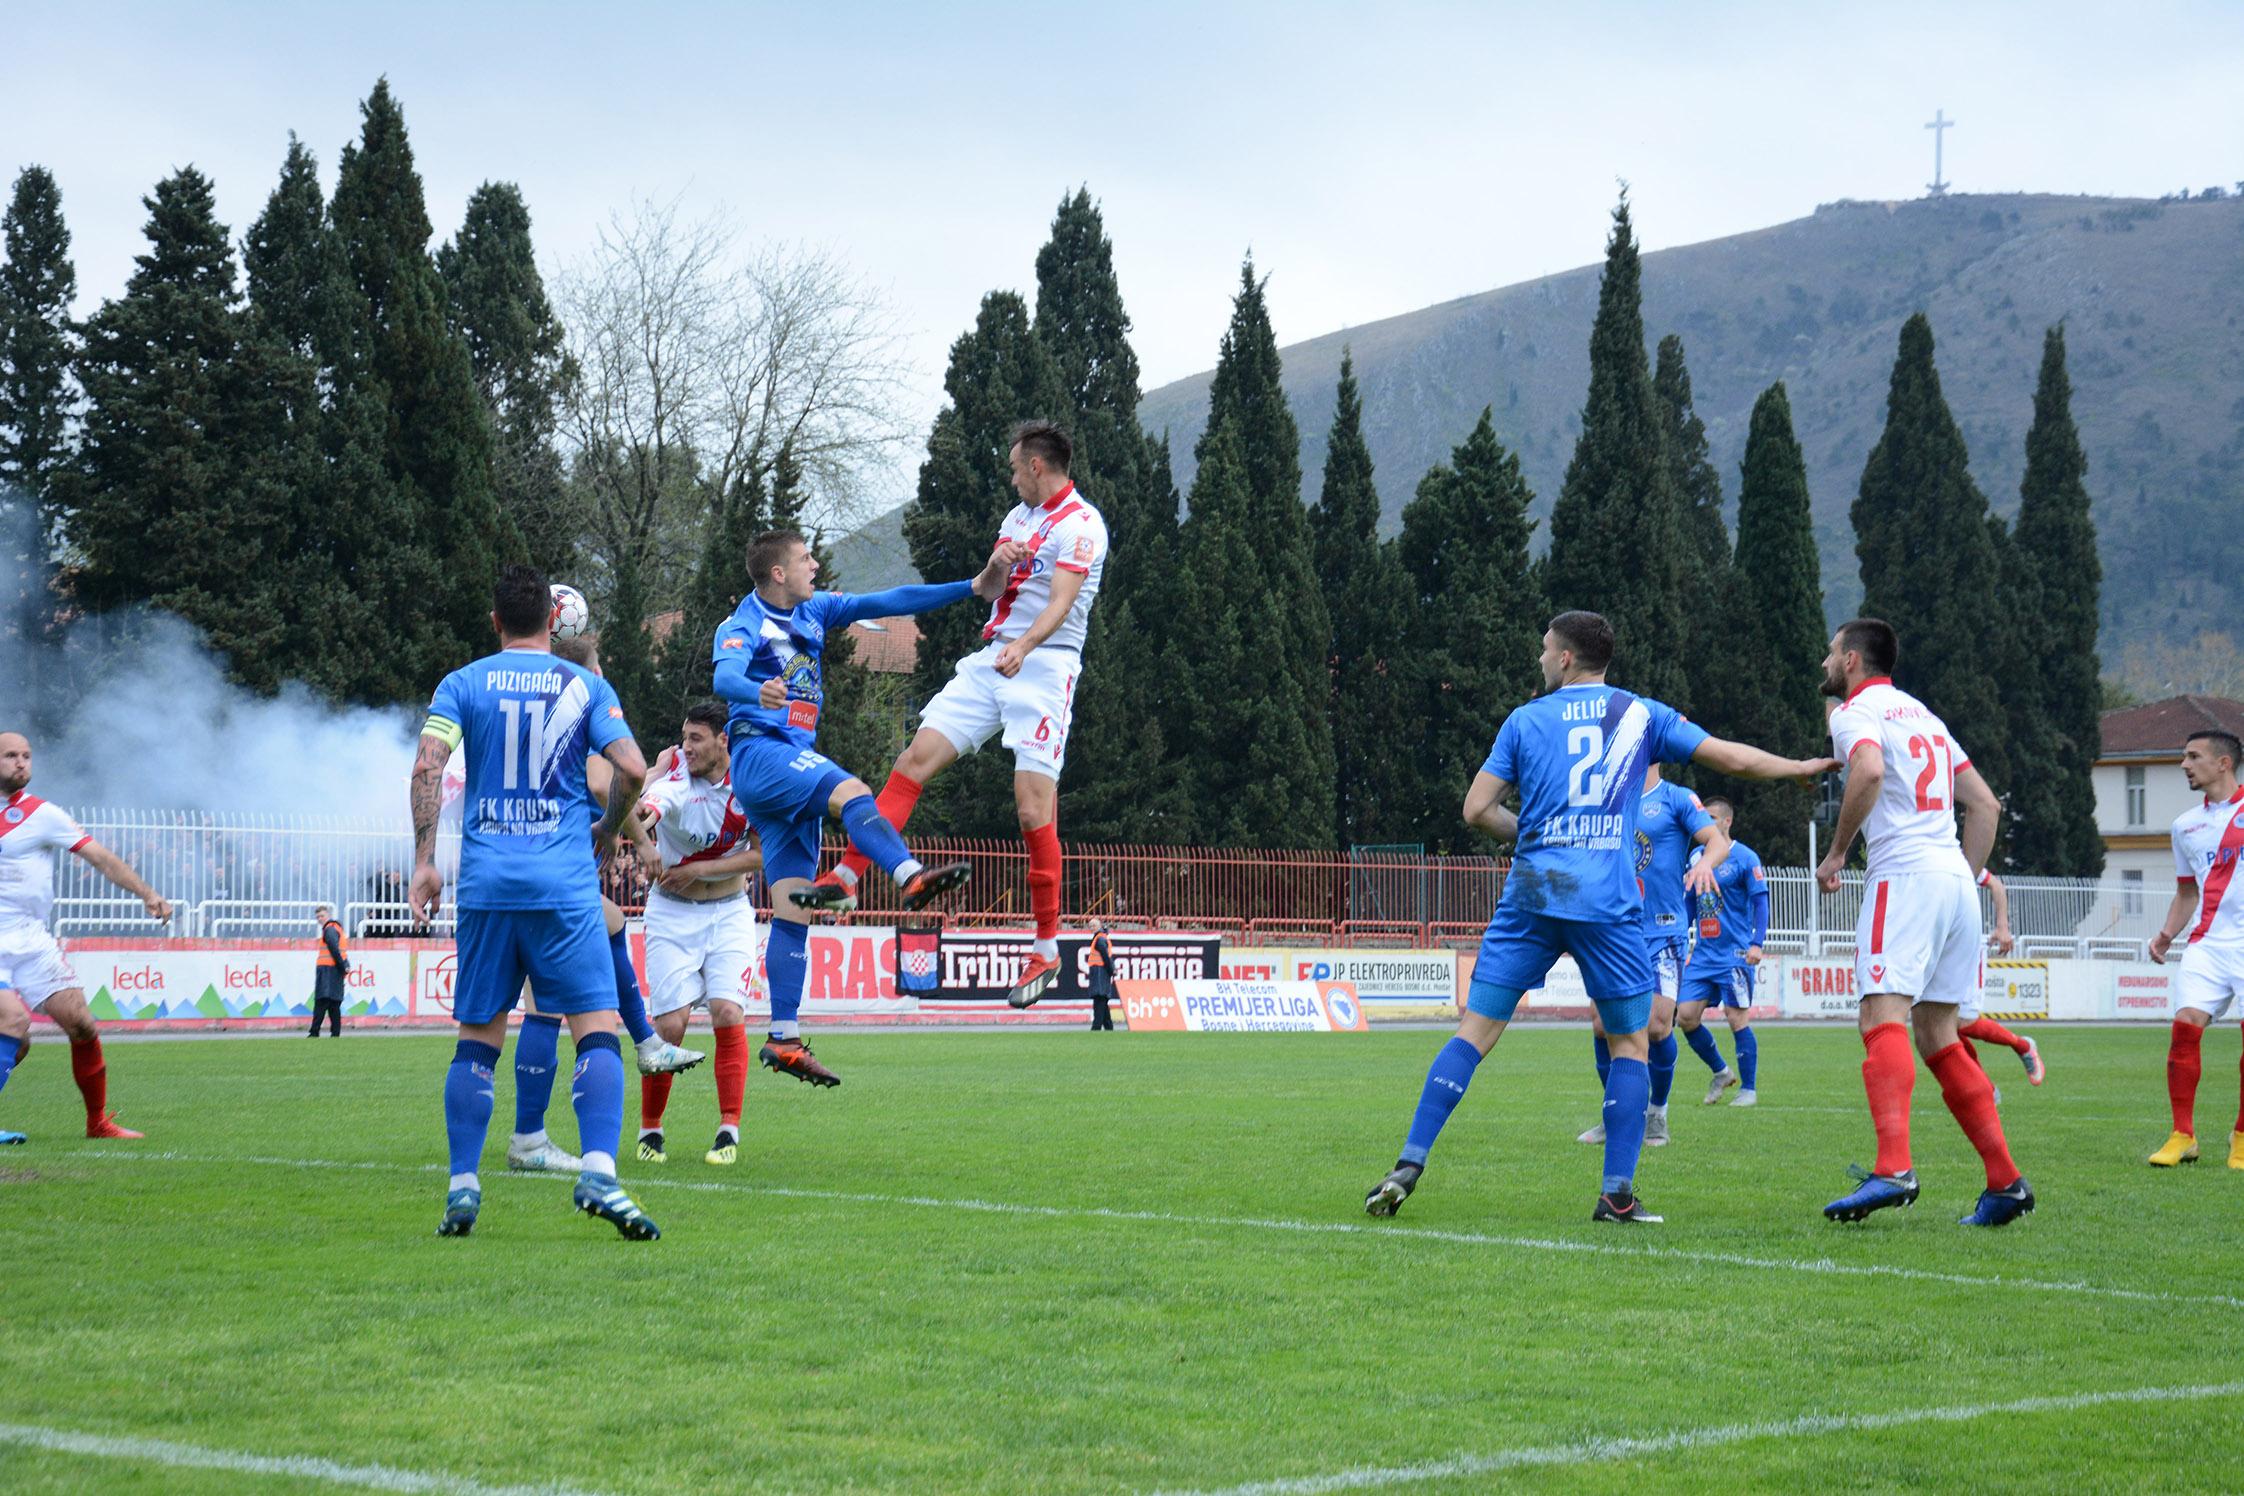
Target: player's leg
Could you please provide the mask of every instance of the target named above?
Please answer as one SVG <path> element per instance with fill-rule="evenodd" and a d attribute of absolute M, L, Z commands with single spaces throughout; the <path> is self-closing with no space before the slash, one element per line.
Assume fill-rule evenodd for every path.
<path fill-rule="evenodd" d="M 547 1134 L 546 1120 L 558 1059 L 562 1018 L 536 1010 L 534 992 L 515 1038 L 516 1120 L 507 1151 L 507 1167 L 515 1172 L 551 1172 L 573 1174 L 581 1170 L 581 1160 L 552 1143 Z"/>
<path fill-rule="evenodd" d="M 709 1008 L 716 1057 L 714 1067 L 719 1118 L 714 1141 L 705 1156 L 705 1163 L 728 1167 L 736 1162 L 748 1066 L 746 1013 L 740 1002 L 720 998 L 710 1001 Z"/>
<path fill-rule="evenodd" d="M 1859 1221 L 1877 1209 L 1914 1204 L 1919 1189 L 1910 1162 L 1909 1110 L 1914 1083 L 1915 1059 L 1908 1028 L 1911 1000 L 1905 993 L 1867 993 L 1858 1001 L 1858 1027 L 1864 1043 L 1863 1082 L 1877 1144 L 1876 1162 L 1867 1174 L 1857 1170 L 1858 1188 L 1823 1207 L 1826 1218 L 1835 1221 Z"/>
<path fill-rule="evenodd" d="M 701 976 L 705 924 L 699 908 L 666 899 L 650 905 L 644 943 L 650 989 L 647 1005 L 657 1042 L 666 1049 L 682 1049 L 693 1009 L 707 997 Z M 642 1067 L 640 1077 L 640 1122 L 636 1136 L 636 1156 L 641 1162 L 667 1163 L 664 1119 L 676 1072 L 672 1070 L 647 1071 Z"/>
<path fill-rule="evenodd" d="M 1593 1007 L 1591 1021 L 1593 1061 L 1598 1083 L 1598 1095 L 1602 1098 L 1609 1077 L 1610 1065 L 1610 1053 L 1601 1019 Z M 1577 1136 L 1577 1141 L 1586 1144 L 1602 1144 L 1605 1139 L 1604 1122 L 1600 1121 Z"/>
<path fill-rule="evenodd" d="M 662 1071 L 640 1074 L 641 1121 L 637 1131 L 636 1156 L 639 1161 L 659 1164 L 667 1162 L 664 1118 L 677 1072 Z M 657 1033 L 666 1043 L 681 1046 L 688 1030 L 692 1011 L 690 1006 L 656 1015 L 651 1020 Z"/>
<path fill-rule="evenodd" d="M 942 731 L 923 725 L 896 760 L 876 800 L 876 809 L 899 833 L 906 827 L 926 784 L 958 757 L 960 751 Z M 870 866 L 870 859 L 853 844 L 846 848 L 837 866 L 817 881 L 839 884 L 854 898 L 861 878 Z"/>
<path fill-rule="evenodd" d="M 2227 1012 L 2233 999 L 2201 946 L 2192 946 L 2183 954 L 2174 981 L 2179 1006 L 2171 1026 L 2166 1071 L 2172 1126 L 2170 1137 L 2147 1161 L 2154 1166 L 2167 1167 L 2196 1162 L 2199 1152 L 2194 1130 L 2194 1104 L 2202 1073 L 2201 1043 L 2209 1025 Z"/>
<path fill-rule="evenodd" d="M 818 1086 L 837 1086 L 841 1078 L 819 1061 L 801 1037 L 798 1016 L 807 979 L 809 922 L 814 912 L 798 903 L 795 894 L 809 888 L 818 860 L 820 823 L 814 804 L 787 821 L 758 822 L 756 828 L 772 893 L 773 915 L 765 944 L 764 967 L 771 1014 L 766 1043 L 757 1052 L 762 1065 Z"/>
<path fill-rule="evenodd" d="M 706 1057 L 658 1034 L 650 1018 L 630 951 L 626 923 L 618 905 L 603 899 L 611 962 L 617 988 L 619 1020 L 634 1046 L 636 1067 L 642 1075 L 683 1072 L 700 1064 Z"/>
<path fill-rule="evenodd" d="M 2028 1037 L 2019 1036 L 1993 1020 L 1982 1015 L 1959 1025 L 1959 1035 L 1967 1042 L 1980 1041 L 2003 1045 L 2013 1050 L 2018 1056 L 2032 1085 L 2041 1086 L 2046 1076 L 2046 1070 L 2035 1041 Z"/>
<path fill-rule="evenodd" d="M 704 990 L 708 995 L 715 1054 L 714 1068 L 719 1116 L 718 1134 L 704 1162 L 726 1166 L 735 1162 L 749 1066 L 747 1009 L 759 955 L 754 906 L 743 896 L 710 907 L 702 974 Z"/>
<path fill-rule="evenodd" d="M 989 646 L 960 658 L 952 677 L 922 711 L 922 726 L 897 760 L 877 802 L 878 810 L 897 831 L 902 831 L 926 784 L 959 756 L 977 751 L 1003 724 L 996 691 L 1003 680 L 994 669 L 996 646 Z M 828 879 L 846 896 L 854 897 L 859 879 L 873 859 L 852 844 Z"/>
<path fill-rule="evenodd" d="M 28 1051 L 30 1040 L 30 1015 L 18 994 L 4 984 L 11 979 L 0 973 L 0 1092 L 4 1090 L 14 1068 Z M 0 1146 L 24 1144 L 27 1140 L 24 1134 L 0 1129 Z"/>
<path fill-rule="evenodd" d="M 1027 881 L 1035 934 L 1031 960 L 1007 998 L 1013 1007 L 1027 1007 L 1046 993 L 1059 972 L 1058 940 L 1064 865 L 1057 823 L 1057 792 L 1071 726 L 1080 659 L 1073 651 L 1041 649 L 1031 652 L 1013 679 L 1000 678 L 995 686 L 1003 723 L 1002 745 L 1013 754 L 1016 812 L 1027 854 Z"/>
<path fill-rule="evenodd" d="M 1723 1014 L 1732 1035 L 1740 1084 L 1739 1093 L 1733 1100 L 1732 1105 L 1750 1107 L 1757 1104 L 1758 1038 L 1751 1026 L 1751 1010 L 1755 978 L 1754 969 L 1741 967 L 1731 971 L 1729 989 L 1724 998 Z"/>
<path fill-rule="evenodd" d="M 1738 1074 L 1723 1060 L 1720 1050 L 1703 1017 L 1708 1009 L 1721 1007 L 1724 973 L 1710 968 L 1704 961 L 1685 964 L 1679 978 L 1677 1024 L 1692 1051 L 1713 1071 L 1702 1104 L 1718 1104 L 1727 1090 L 1741 1083 Z"/>
<path fill-rule="evenodd" d="M 2005 1225 L 2034 1210 L 2034 1194 L 2010 1154 L 1989 1077 L 1968 1052 L 1958 1032 L 1959 1022 L 1973 1016 L 1982 986 L 1983 946 L 1976 889 L 1967 878 L 1956 878 L 1948 895 L 1948 919 L 1923 992 L 1910 1014 L 1916 1047 L 1941 1086 L 1943 1100 L 1982 1159 L 1987 1183 L 1973 1211 L 1961 1223 L 1992 1228 Z"/>
<path fill-rule="evenodd" d="M 86 1137 L 119 1140 L 142 1138 L 143 1134 L 119 1125 L 107 1106 L 105 1058 L 97 1027 L 89 1010 L 82 989 L 74 985 L 42 994 L 27 981 L 27 1004 L 57 1024 L 69 1042 L 73 1078 L 80 1090 L 86 1113 Z"/>
<path fill-rule="evenodd" d="M 2240 1053 L 2239 1066 L 2239 1108 L 2231 1139 L 2228 1161 L 2228 1167 L 2235 1170 L 2244 1170 L 2244 1053 Z"/>
<path fill-rule="evenodd" d="M 466 1236 L 477 1223 L 481 1200 L 479 1166 L 494 1105 L 496 1072 L 506 1031 L 506 1018 L 522 989 L 524 974 L 516 941 L 518 915 L 510 911 L 460 910 L 456 928 L 457 963 L 453 1008 L 459 1026 L 455 1053 L 446 1073 L 442 1094 L 449 1162 L 446 1210 L 438 1231 L 439 1236 Z"/>
<path fill-rule="evenodd" d="M 1649 1099 L 1646 1120 L 1646 1146 L 1664 1146 L 1669 1140 L 1667 1107 L 1680 1048 L 1674 1034 L 1675 1014 L 1679 994 L 1680 964 L 1676 948 L 1664 943 L 1650 952 L 1656 983 L 1647 1034 L 1648 1047 Z"/>
<path fill-rule="evenodd" d="M 821 807 L 841 823 L 849 842 L 881 866 L 898 888 L 901 906 L 913 911 L 966 883 L 971 867 L 962 860 L 928 869 L 909 851 L 899 832 L 881 816 L 874 796 L 863 782 L 814 752 L 799 749 L 788 768 L 797 783 L 810 791 L 806 804 L 791 815 L 816 814 L 810 807 Z M 834 882 L 814 883 L 816 855 L 814 847 L 812 867 L 802 886 L 785 895 L 784 904 L 825 913 L 855 906 L 854 896 Z M 767 849 L 766 872 L 770 871 Z"/>
<path fill-rule="evenodd" d="M 1646 1138 L 1650 1100 L 1650 1026 L 1660 978 L 1646 948 L 1641 922 L 1634 918 L 1613 925 L 1554 920 L 1560 944 L 1574 959 L 1605 1030 L 1611 1060 L 1602 1112 L 1606 1131 L 1600 1193 L 1591 1219 L 1614 1222 L 1650 1222 L 1659 1219 L 1643 1211 L 1634 1194 L 1634 1178 Z"/>
<path fill-rule="evenodd" d="M 613 967 L 606 948 L 606 929 L 597 905 L 530 914 L 534 936 L 524 950 L 543 1006 L 566 1017 L 577 1054 L 570 1093 L 578 1123 L 583 1168 L 572 1196 L 575 1209 L 610 1223 L 628 1240 L 655 1240 L 661 1232 L 617 1182 L 616 1172 L 624 1112 L 624 1069 Z"/>

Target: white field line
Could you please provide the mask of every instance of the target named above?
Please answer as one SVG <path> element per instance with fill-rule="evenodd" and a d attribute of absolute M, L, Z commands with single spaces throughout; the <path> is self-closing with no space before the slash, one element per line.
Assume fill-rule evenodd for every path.
<path fill-rule="evenodd" d="M 381 1465 L 352 1465 L 310 1456 L 263 1456 L 152 1439 L 76 1433 L 30 1425 L 0 1424 L 0 1444 L 78 1455 L 116 1458 L 177 1468 L 193 1468 L 312 1481 L 388 1492 L 429 1493 L 433 1496 L 589 1496 L 577 1489 L 553 1485 L 492 1485 L 456 1475 L 408 1471 Z"/>
<path fill-rule="evenodd" d="M 1017 1204 L 972 1198 L 936 1197 L 672 1179 L 635 1174 L 628 1186 L 1037 1218 L 1145 1223 L 1208 1229 L 1258 1231 L 1353 1237 L 1418 1245 L 1489 1247 L 1671 1261 L 1694 1267 L 1708 1263 L 1821 1276 L 1926 1282 L 1980 1289 L 2016 1289 L 2061 1295 L 2139 1302 L 2244 1309 L 2244 1297 L 2116 1287 L 2074 1279 L 2061 1280 L 1953 1273 L 1903 1266 L 1770 1257 L 1642 1243 L 1636 1245 L 1335 1221 L 1192 1215 L 1161 1211 Z M 65 1156 L 134 1161 L 442 1174 L 444 1165 L 245 1156 L 208 1156 L 169 1152 L 115 1149 L 85 1151 Z M 517 1174 L 499 1170 L 484 1179 L 561 1180 L 563 1176 Z M 1629 1234 L 1639 1237 L 1651 1228 L 1634 1228 Z"/>
<path fill-rule="evenodd" d="M 1318 1476 L 1274 1479 L 1227 1487 L 1200 1496 L 1318 1496 L 1323 1493 L 1376 1488 L 1433 1480 L 1469 1478 L 1518 1469 L 1569 1466 L 1715 1448 L 1762 1439 L 1784 1440 L 1838 1433 L 1873 1432 L 1927 1423 L 1958 1423 L 1991 1416 L 2077 1410 L 2114 1404 L 2211 1400 L 2244 1392 L 2244 1380 L 2219 1384 L 2145 1388 L 1867 1414 L 1816 1414 L 1758 1423 L 1711 1426 L 1640 1437 L 1595 1438 L 1566 1444 L 1535 1446 L 1405 1466 L 1363 1467 Z"/>

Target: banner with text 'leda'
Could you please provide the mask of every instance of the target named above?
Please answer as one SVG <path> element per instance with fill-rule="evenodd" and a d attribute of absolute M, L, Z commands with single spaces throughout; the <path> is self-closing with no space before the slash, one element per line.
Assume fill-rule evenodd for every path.
<path fill-rule="evenodd" d="M 1128 1029 L 1139 1032 L 1364 1032 L 1368 1026 L 1363 1007 L 1351 983 L 1332 981 L 1211 981 L 1123 981 L 1116 984 Z"/>

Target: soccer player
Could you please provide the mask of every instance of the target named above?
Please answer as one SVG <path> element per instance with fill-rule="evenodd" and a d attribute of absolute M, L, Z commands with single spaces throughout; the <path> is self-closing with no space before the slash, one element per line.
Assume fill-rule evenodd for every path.
<path fill-rule="evenodd" d="M 1051 422 L 1029 421 L 1014 428 L 1009 461 L 1018 502 L 1000 524 L 999 542 L 1019 549 L 983 630 L 984 648 L 959 660 L 952 679 L 925 708 L 922 727 L 896 761 L 877 801 L 882 815 L 897 830 L 904 828 L 926 784 L 959 756 L 975 752 L 1002 729 L 1002 745 L 1013 754 L 1016 809 L 1028 856 L 1028 888 L 1035 929 L 1031 958 L 1007 996 L 1012 1007 L 1026 1009 L 1045 995 L 1057 974 L 1062 868 L 1057 822 L 1057 792 L 1081 669 L 1081 654 L 1108 551 L 1108 528 L 1069 477 L 1073 443 Z M 833 909 L 854 907 L 857 882 L 867 867 L 862 853 L 852 852 L 822 881 L 819 893 Z"/>
<path fill-rule="evenodd" d="M 1018 557 L 1018 547 L 1002 543 L 972 581 L 901 587 L 866 595 L 814 591 L 819 564 L 799 532 L 771 530 L 752 538 L 746 557 L 755 588 L 720 627 L 713 642 L 714 693 L 731 705 L 728 723 L 733 791 L 757 836 L 774 907 L 764 960 L 772 1015 L 768 1041 L 758 1052 L 762 1064 L 820 1086 L 839 1082 L 801 1040 L 798 1017 L 807 970 L 807 926 L 815 910 L 845 907 L 834 887 L 813 891 L 824 819 L 829 813 L 841 821 L 852 844 L 881 864 L 898 886 L 904 908 L 919 908 L 966 882 L 970 868 L 964 861 L 927 869 L 907 849 L 897 829 L 881 816 L 869 787 L 814 749 L 823 698 L 822 654 L 826 638 L 860 619 L 920 613 L 977 595 L 995 598 Z"/>
<path fill-rule="evenodd" d="M 1715 1105 L 1730 1086 L 1741 1086 L 1733 1105 L 1748 1107 L 1757 1105 L 1757 1038 L 1750 1026 L 1755 967 L 1760 963 L 1769 920 L 1769 894 L 1761 858 L 1749 847 L 1733 840 L 1733 855 L 1716 871 L 1716 887 L 1697 894 L 1696 942 L 1683 972 L 1677 1020 L 1693 1050 L 1715 1073 L 1703 1103 Z M 1709 1006 L 1721 1009 L 1731 1029 L 1738 1059 L 1735 1072 L 1723 1063 L 1719 1047 L 1701 1020 Z M 1706 807 L 1725 836 L 1731 835 L 1735 806 L 1723 797 L 1709 799 Z"/>
<path fill-rule="evenodd" d="M 665 750 L 628 832 L 652 881 L 646 902 L 645 933 L 653 1022 L 670 1043 L 682 1042 L 692 1008 L 707 1006 L 714 1041 L 718 1128 L 704 1162 L 725 1167 L 735 1163 L 747 1073 L 746 1000 L 758 958 L 755 910 L 745 891 L 745 876 L 761 866 L 761 855 L 732 792 L 725 740 L 727 708 L 710 700 L 687 709 L 677 750 Z M 642 1076 L 638 1159 L 655 1164 L 667 1161 L 662 1121 L 672 1085 L 670 1075 Z"/>
<path fill-rule="evenodd" d="M 1643 899 L 1644 939 L 1657 982 L 1648 1029 L 1650 1093 L 1644 1142 L 1648 1146 L 1664 1146 L 1669 1140 L 1667 1108 L 1678 1052 L 1674 1031 L 1679 980 L 1688 943 L 1688 908 L 1701 889 L 1712 886 L 1713 871 L 1730 854 L 1727 839 L 1692 791 L 1664 779 L 1656 762 L 1647 769 L 1635 843 L 1635 867 Z M 1610 1052 L 1602 1025 L 1593 1009 L 1593 1050 L 1601 1092 L 1609 1080 Z M 1604 1143 L 1605 1127 L 1602 1121 L 1579 1136 L 1582 1143 Z M 1697 861 L 1688 861 L 1695 847 L 1703 852 Z"/>
<path fill-rule="evenodd" d="M 1638 815 L 1648 763 L 1693 761 L 1739 777 L 1810 779 L 1832 767 L 1830 760 L 1792 760 L 1707 735 L 1668 706 L 1608 685 L 1604 678 L 1614 652 L 1614 632 L 1599 614 L 1571 610 L 1550 621 L 1539 660 L 1548 692 L 1508 715 L 1463 802 L 1466 822 L 1518 847 L 1474 967 L 1463 1022 L 1432 1063 L 1398 1163 L 1365 1197 L 1372 1216 L 1393 1216 L 1419 1182 L 1431 1148 L 1484 1057 L 1496 1045 L 1526 990 L 1540 986 L 1560 952 L 1574 956 L 1606 1033 L 1611 1059 L 1604 1106 L 1606 1132 L 1603 1176 L 1593 1221 L 1653 1222 L 1632 1189 L 1650 1102 L 1646 1034 L 1657 983 L 1644 940 L 1634 857 Z M 1515 784 L 1521 800 L 1516 815 L 1501 804 Z"/>
<path fill-rule="evenodd" d="M 501 649 L 448 675 L 435 691 L 413 772 L 411 798 L 416 857 L 408 904 L 418 919 L 434 915 L 445 881 L 434 857 L 445 764 L 464 743 L 467 759 L 457 905 L 458 974 L 453 1002 L 460 1033 L 443 1092 L 451 1167 L 441 1236 L 466 1236 L 477 1223 L 481 1201 L 478 1164 L 490 1122 L 494 1075 L 510 1012 L 528 978 L 545 1013 L 565 1016 L 577 1054 L 572 1090 L 583 1156 L 573 1199 L 576 1210 L 609 1222 L 628 1240 L 656 1240 L 660 1231 L 615 1180 L 623 1110 L 623 1077 L 615 968 L 606 944 L 598 875 L 637 799 L 647 769 L 614 692 L 598 675 L 552 655 L 549 632 L 552 598 L 546 579 L 531 566 L 509 565 L 497 580 L 492 618 Z M 614 777 L 604 816 L 594 827 L 587 763 L 596 753 L 610 763 Z M 584 854 L 590 836 L 598 859 Z"/>
<path fill-rule="evenodd" d="M 2184 777 L 2203 802 L 2175 819 L 2171 833 L 2177 876 L 2177 889 L 2161 928 L 2148 947 L 2151 960 L 2164 964 L 2185 928 L 2189 930 L 2174 982 L 2179 1007 L 2171 1029 L 2167 1076 L 2173 1131 L 2167 1142 L 2149 1157 L 2148 1163 L 2164 1168 L 2196 1161 L 2199 1154 L 2194 1128 L 2194 1105 L 2202 1068 L 2201 1046 L 2206 1027 L 2229 1014 L 2244 993 L 2244 900 L 2226 897 L 2244 846 L 2244 794 L 2236 776 L 2244 751 L 2236 737 L 2224 732 L 2200 732 L 2186 740 L 2182 763 Z M 2239 1115 L 2231 1137 L 2228 1162 L 2231 1169 L 2244 1169 L 2244 1081 L 2240 1081 Z"/>
<path fill-rule="evenodd" d="M 70 1043 L 72 1073 L 86 1107 L 86 1137 L 117 1140 L 138 1139 L 144 1135 L 119 1125 L 107 1106 L 106 1066 L 102 1046 L 78 976 L 45 925 L 54 901 L 55 852 L 68 851 L 83 859 L 111 883 L 140 900 L 151 918 L 168 924 L 173 906 L 145 883 L 124 859 L 92 838 L 61 808 L 28 793 L 33 749 L 24 734 L 0 732 L 0 936 L 0 986 L 16 994 L 13 1004 L 0 999 L 0 1087 L 29 1046 L 28 1015 L 19 1026 L 13 1020 L 13 1007 L 43 1013 L 61 1029 Z M 21 1134 L 0 1134 L 0 1142 L 23 1142 Z"/>
<path fill-rule="evenodd" d="M 2009 1152 L 1989 1080 L 1957 1033 L 1959 1017 L 1975 1012 L 1981 988 L 1983 938 L 1976 881 L 1994 843 L 2001 805 L 1945 722 L 1890 679 L 1900 651 L 1895 630 L 1882 620 L 1858 617 L 1837 630 L 1825 663 L 1824 694 L 1838 700 L 1829 720 L 1834 748 L 1848 775 L 1835 835 L 1816 875 L 1824 891 L 1835 892 L 1852 842 L 1865 833 L 1869 849 L 1855 953 L 1864 1082 L 1878 1147 L 1874 1171 L 1857 1171 L 1860 1187 L 1823 1207 L 1830 1221 L 1860 1221 L 1879 1209 L 1913 1204 L 1920 1190 L 1910 1159 L 1910 1101 L 1916 1075 L 1910 1037 L 1941 1085 L 1942 1097 L 1984 1163 L 1987 1186 L 1961 1224 L 1999 1228 L 2034 1210 L 2035 1197 Z"/>

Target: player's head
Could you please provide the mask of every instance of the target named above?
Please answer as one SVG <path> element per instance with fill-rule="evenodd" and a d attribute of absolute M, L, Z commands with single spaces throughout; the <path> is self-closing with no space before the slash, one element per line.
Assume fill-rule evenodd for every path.
<path fill-rule="evenodd" d="M 1729 835 L 1735 814 L 1734 805 L 1726 797 L 1714 796 L 1703 801 L 1703 807 L 1725 836 Z"/>
<path fill-rule="evenodd" d="M 602 673 L 598 655 L 599 635 L 593 631 L 566 638 L 555 637 L 550 640 L 552 650 L 556 655 L 597 675 Z"/>
<path fill-rule="evenodd" d="M 25 788 L 31 777 L 32 750 L 28 738 L 22 734 L 14 732 L 0 732 L 0 795 L 11 796 Z"/>
<path fill-rule="evenodd" d="M 1013 486 L 1023 503 L 1034 506 L 1044 503 L 1068 484 L 1073 452 L 1072 441 L 1061 427 L 1048 420 L 1032 420 L 1019 423 L 1009 433 L 1009 456 Z"/>
<path fill-rule="evenodd" d="M 729 711 L 724 703 L 713 699 L 698 702 L 687 708 L 682 725 L 680 745 L 690 773 L 705 779 L 722 771 L 727 762 L 726 725 Z"/>
<path fill-rule="evenodd" d="M 773 530 L 760 533 L 749 542 L 747 562 L 754 589 L 776 606 L 791 607 L 810 598 L 820 566 L 802 534 L 792 530 Z"/>
<path fill-rule="evenodd" d="M 2223 731 L 2207 730 L 2191 734 L 2185 743 L 2182 764 L 2185 777 L 2192 790 L 2204 793 L 2220 783 L 2224 777 L 2233 778 L 2240 764 L 2244 764 L 2244 746 L 2235 735 Z M 5 765 L 5 747 L 0 746 L 0 767 Z M 7 743 L 7 737 L 0 737 L 0 745 Z M 4 779 L 0 779 L 0 789 L 6 788 Z"/>
<path fill-rule="evenodd" d="M 534 642 L 542 646 L 549 642 L 549 629 L 553 604 L 550 585 L 541 571 L 526 564 L 510 564 L 501 570 L 493 595 L 493 624 L 503 644 Z"/>
<path fill-rule="evenodd" d="M 1834 636 L 1824 666 L 1823 694 L 1843 700 L 1868 679 L 1891 676 L 1898 659 L 1898 637 L 1891 624 L 1876 618 L 1856 618 L 1842 625 Z"/>
<path fill-rule="evenodd" d="M 1543 638 L 1541 662 L 1546 688 L 1553 690 L 1570 681 L 1601 678 L 1611 663 L 1615 646 L 1614 633 L 1608 621 L 1597 613 L 1577 610 L 1562 613 L 1551 620 Z"/>

